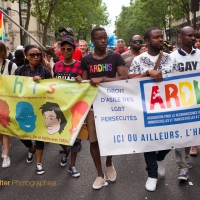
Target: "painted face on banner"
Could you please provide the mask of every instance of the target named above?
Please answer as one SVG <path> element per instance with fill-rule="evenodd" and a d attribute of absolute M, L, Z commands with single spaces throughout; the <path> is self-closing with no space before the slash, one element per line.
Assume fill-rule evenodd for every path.
<path fill-rule="evenodd" d="M 49 134 L 53 134 L 59 131 L 60 130 L 60 126 L 61 120 L 60 118 L 57 118 L 56 113 L 55 114 L 54 110 L 52 111 L 48 111 L 44 112 L 45 121 L 46 127 L 47 125 L 48 132 Z"/>
<path fill-rule="evenodd" d="M 26 102 L 18 102 L 17 106 L 16 107 L 16 121 L 18 122 L 19 126 L 23 131 L 28 132 L 33 132 L 36 127 L 36 123 L 35 125 L 36 119 L 36 115 L 34 115 L 34 111 L 33 107 L 30 103 Z"/>
<path fill-rule="evenodd" d="M 5 128 L 7 128 L 7 126 L 9 126 L 10 121 L 9 112 L 10 114 L 9 107 L 6 101 L 0 100 L 0 125 Z"/>
<path fill-rule="evenodd" d="M 75 126 L 73 127 L 77 127 L 82 117 L 81 113 L 80 115 L 76 110 L 72 118 L 72 124 Z"/>

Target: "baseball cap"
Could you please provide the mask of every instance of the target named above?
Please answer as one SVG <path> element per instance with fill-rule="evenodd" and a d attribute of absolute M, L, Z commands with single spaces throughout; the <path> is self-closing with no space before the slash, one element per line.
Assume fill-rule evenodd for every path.
<path fill-rule="evenodd" d="M 22 45 L 18 45 L 20 46 L 17 46 L 16 50 L 24 50 L 24 47 Z"/>
<path fill-rule="evenodd" d="M 64 27 L 60 27 L 58 31 L 61 33 L 62 31 L 66 31 L 72 35 L 73 36 L 74 36 L 74 32 L 71 28 L 67 27 L 66 28 Z"/>
<path fill-rule="evenodd" d="M 63 39 L 62 37 L 61 46 L 65 43 L 68 43 L 74 46 L 75 48 L 76 46 L 76 42 L 74 38 L 75 37 L 73 37 L 69 35 L 65 36 Z"/>

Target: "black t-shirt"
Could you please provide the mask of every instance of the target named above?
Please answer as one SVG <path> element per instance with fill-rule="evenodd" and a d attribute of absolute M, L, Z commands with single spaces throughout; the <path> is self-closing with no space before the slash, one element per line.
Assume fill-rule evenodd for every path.
<path fill-rule="evenodd" d="M 104 59 L 98 60 L 94 58 L 93 58 L 92 54 L 89 54 L 83 57 L 81 63 L 81 68 L 82 70 L 86 70 L 88 74 L 88 79 L 100 77 L 106 76 L 107 77 L 112 78 L 116 77 L 117 67 L 124 65 L 125 65 L 124 61 L 120 55 L 119 54 L 112 51 L 108 51 L 108 54 Z"/>

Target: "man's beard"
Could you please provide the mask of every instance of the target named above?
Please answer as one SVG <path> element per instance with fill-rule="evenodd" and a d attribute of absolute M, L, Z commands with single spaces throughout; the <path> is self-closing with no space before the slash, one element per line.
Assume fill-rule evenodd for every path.
<path fill-rule="evenodd" d="M 163 46 L 157 47 L 159 46 L 154 46 L 150 44 L 151 49 L 154 51 L 161 51 L 163 48 Z"/>

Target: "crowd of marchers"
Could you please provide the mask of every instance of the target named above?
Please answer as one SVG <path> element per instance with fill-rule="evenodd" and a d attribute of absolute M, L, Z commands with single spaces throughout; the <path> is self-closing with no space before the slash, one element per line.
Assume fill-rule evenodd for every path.
<path fill-rule="evenodd" d="M 180 47 L 171 45 L 165 39 L 161 30 L 155 27 L 147 29 L 143 36 L 136 34 L 131 35 L 127 45 L 123 39 L 118 39 L 115 50 L 108 49 L 108 36 L 105 29 L 101 27 L 94 27 L 91 33 L 91 41 L 95 47 L 92 51 L 88 51 L 88 45 L 86 41 L 82 40 L 76 41 L 73 30 L 68 27 L 59 27 L 60 40 L 55 43 L 53 47 L 47 47 L 43 49 L 36 45 L 18 46 L 14 54 L 14 58 L 8 58 L 8 49 L 4 43 L 0 41 L 0 65 L 1 75 L 12 75 L 32 77 L 34 82 L 42 79 L 59 78 L 72 79 L 78 82 L 85 80 L 89 80 L 91 85 L 95 87 L 102 82 L 109 82 L 127 79 L 132 79 L 140 77 L 151 77 L 158 81 L 162 81 L 163 76 L 170 73 L 182 72 L 190 70 L 200 70 L 200 34 L 195 31 L 192 27 L 187 26 L 180 30 L 179 38 L 181 43 Z M 106 169 L 106 173 L 103 172 L 97 135 L 94 116 L 94 109 L 92 106 L 85 120 L 88 131 L 90 146 L 90 152 L 97 172 L 97 176 L 92 186 L 95 190 L 107 185 L 107 179 L 110 181 L 115 181 L 117 177 L 117 173 L 114 166 L 111 155 L 106 157 L 105 161 Z M 144 159 L 146 163 L 146 169 L 148 176 L 145 186 L 148 191 L 155 191 L 157 182 L 159 176 L 165 176 L 165 169 L 164 160 L 170 149 L 168 150 L 145 152 Z M 190 155 L 197 155 L 198 147 L 187 147 L 175 149 L 175 154 L 179 170 L 177 176 L 179 180 L 187 180 L 189 176 L 189 170 L 192 166 L 190 159 Z M 81 140 L 77 139 L 72 147 L 60 144 L 62 156 L 60 163 L 61 167 L 67 165 L 69 156 L 71 154 L 68 171 L 74 177 L 79 177 L 80 173 L 77 168 L 76 163 L 78 152 L 82 145 Z M 37 174 L 45 174 L 44 163 L 42 165 L 42 158 L 44 147 L 44 142 L 40 141 L 20 140 L 28 150 L 26 161 L 31 164 L 35 155 L 36 159 L 36 170 Z M 0 138 L 2 145 L 2 156 L 3 160 L 2 165 L 3 168 L 9 167 L 11 163 L 9 152 L 12 147 L 10 143 L 10 136 L 0 134 Z M 7 128 L 11 122 L 6 114 L 6 102 L 0 99 L 0 124 L 3 128 Z M 45 119 L 50 123 L 49 117 L 56 123 L 61 120 L 56 114 L 56 110 L 44 110 Z M 98 66 L 108 64 L 113 67 L 106 69 L 93 70 Z M 193 62 L 198 63 L 194 69 L 186 67 L 187 62 Z M 58 132 L 63 130 L 58 129 Z"/>

